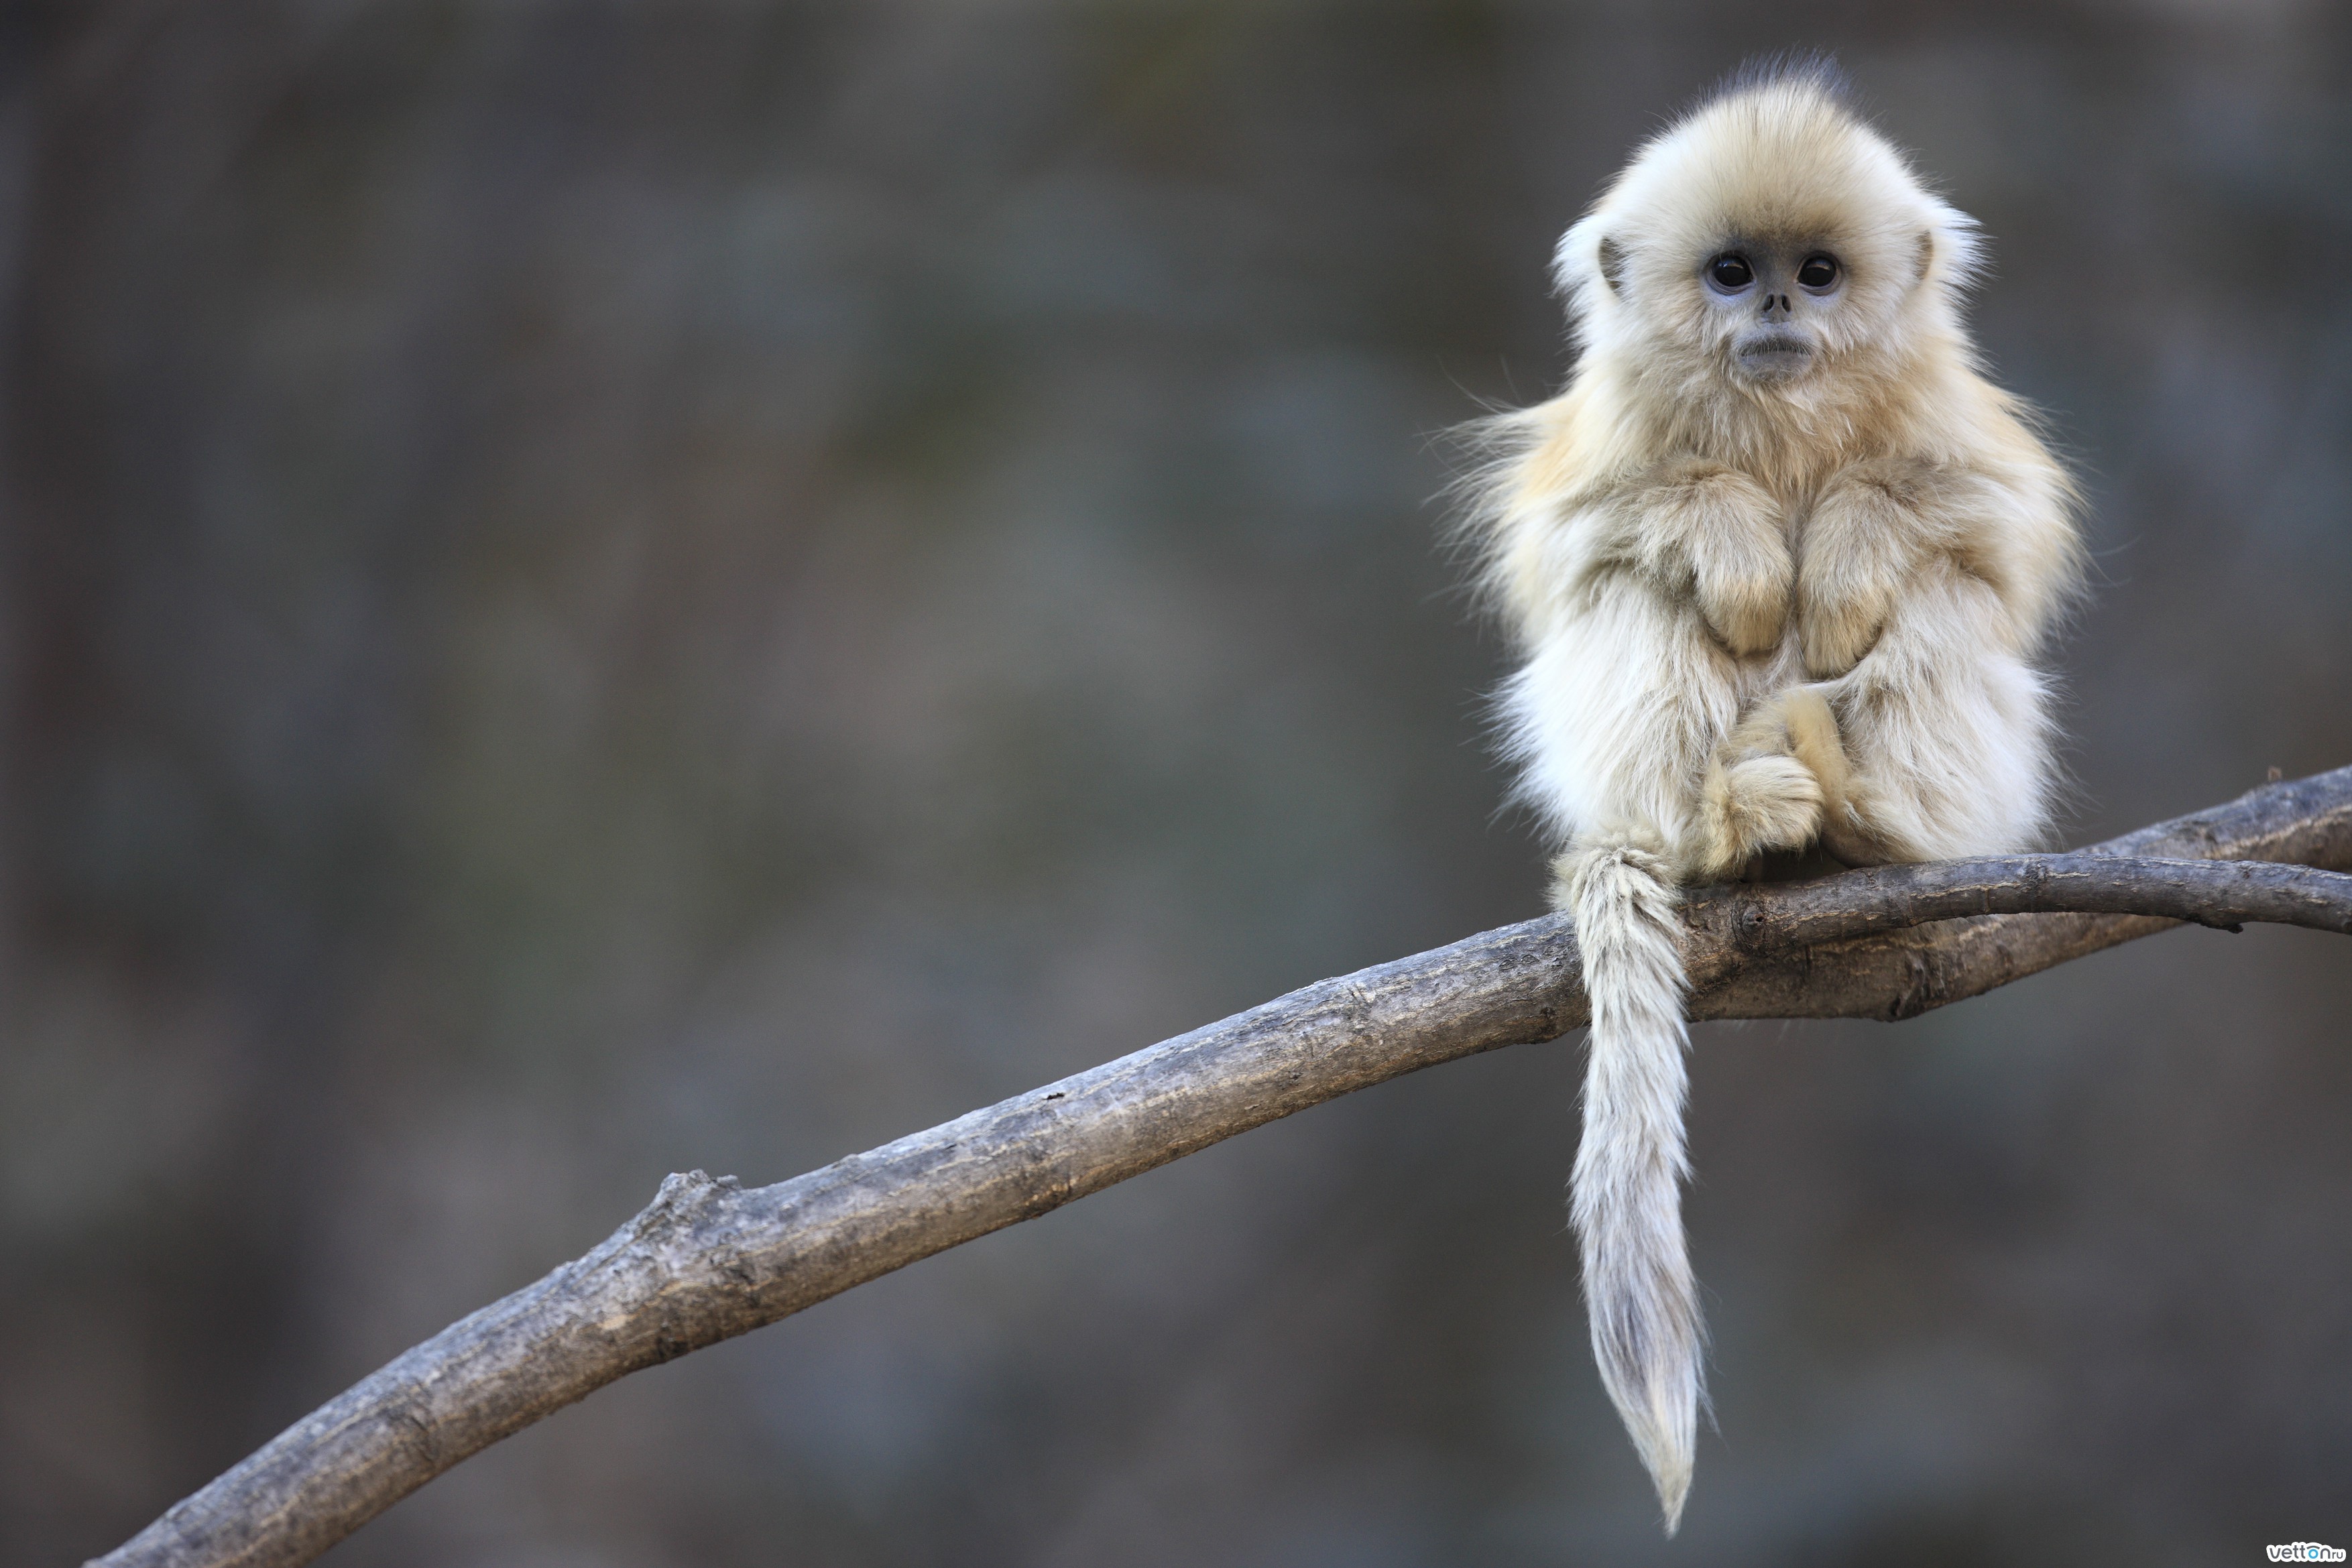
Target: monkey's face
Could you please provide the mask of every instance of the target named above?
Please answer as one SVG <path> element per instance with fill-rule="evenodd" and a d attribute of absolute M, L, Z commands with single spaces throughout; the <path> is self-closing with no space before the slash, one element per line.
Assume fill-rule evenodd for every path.
<path fill-rule="evenodd" d="M 1807 402 L 1857 376 L 1880 375 L 1941 306 L 1940 291 L 1925 288 L 1935 246 L 1927 214 L 1891 193 L 1840 189 L 1832 200 L 1809 192 L 1794 202 L 1769 186 L 1761 193 L 1705 204 L 1666 201 L 1600 215 L 1608 225 L 1594 243 L 1599 287 L 1585 295 L 1608 338 L 1642 361 L 1675 366 L 1685 389 L 1711 383 L 1769 400 Z"/>
<path fill-rule="evenodd" d="M 1846 290 L 1847 270 L 1836 251 L 1815 238 L 1774 240 L 1735 239 L 1707 256 L 1699 268 L 1699 298 L 1708 320 L 1704 336 L 1720 348 L 1736 377 L 1755 384 L 1795 382 L 1819 370 L 1838 325 Z"/>
<path fill-rule="evenodd" d="M 1789 80 L 1715 100 L 1646 145 L 1562 243 L 1556 261 L 1586 349 L 1638 372 L 1678 407 L 1728 391 L 1734 404 L 1818 411 L 1832 401 L 1869 401 L 1897 382 L 1925 345 L 1961 341 L 1955 295 L 1975 263 L 1969 220 L 1925 190 L 1898 152 L 1816 81 Z"/>

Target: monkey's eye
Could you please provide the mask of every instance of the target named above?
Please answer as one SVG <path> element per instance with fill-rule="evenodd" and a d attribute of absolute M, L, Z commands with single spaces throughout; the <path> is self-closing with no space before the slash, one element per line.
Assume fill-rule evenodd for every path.
<path fill-rule="evenodd" d="M 1745 288 L 1753 281 L 1754 274 L 1747 259 L 1736 254 L 1726 254 L 1717 257 L 1708 265 L 1707 275 L 1717 287 L 1727 292 Z"/>
<path fill-rule="evenodd" d="M 1817 254 L 1806 258 L 1798 268 L 1796 277 L 1801 286 L 1811 290 L 1822 290 L 1830 287 L 1838 280 L 1840 268 L 1835 259 L 1826 255 Z"/>

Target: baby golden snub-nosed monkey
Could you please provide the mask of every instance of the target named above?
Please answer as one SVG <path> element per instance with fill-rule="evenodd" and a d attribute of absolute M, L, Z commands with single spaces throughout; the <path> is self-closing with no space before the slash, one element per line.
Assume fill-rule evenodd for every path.
<path fill-rule="evenodd" d="M 1590 1059 L 1571 1203 L 1598 1366 L 1675 1529 L 1688 1488 L 1701 1388 L 1702 1329 L 1680 1221 L 1686 1031 L 1676 904 L 1680 885 L 1814 869 L 2019 851 L 2042 836 L 2054 789 L 2047 685 L 2032 659 L 2078 580 L 2074 490 L 2022 405 L 1982 376 L 1958 308 L 1979 255 L 1973 222 L 1931 193 L 1890 143 L 1856 115 L 1826 65 L 1751 69 L 1647 143 L 1559 245 L 1556 265 L 1582 352 L 1567 390 L 1547 403 L 1495 418 L 1473 515 L 1487 590 L 1523 655 L 1499 702 L 1522 792 L 1558 840 L 1552 899 L 1574 918 L 1591 1007 Z"/>

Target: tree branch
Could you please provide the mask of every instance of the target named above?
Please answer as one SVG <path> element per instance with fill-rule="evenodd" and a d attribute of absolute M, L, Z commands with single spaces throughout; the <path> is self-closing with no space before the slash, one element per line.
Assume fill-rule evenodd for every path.
<path fill-rule="evenodd" d="M 2147 915 L 2236 932 L 2247 922 L 2284 924 L 2352 934 L 2352 875 L 2294 864 L 2116 856 L 2091 851 L 2054 855 L 2017 855 L 1878 867 L 1769 889 L 1712 889 L 1685 902 L 1685 913 L 1703 944 L 1717 946 L 1732 959 L 1783 955 L 1824 944 L 1969 916 L 2060 913 Z"/>
<path fill-rule="evenodd" d="M 1507 1045 L 1549 1040 L 1587 1021 L 1573 928 L 1554 915 L 1317 984 L 1246 1012 L 792 1180 L 753 1190 L 697 1173 L 667 1177 L 651 1206 L 595 1249 L 418 1345 L 302 1420 L 101 1560 L 104 1568 L 285 1568 L 308 1562 L 405 1494 L 482 1448 L 629 1373 L 773 1322 L 865 1281 L 1307 1107 L 1432 1064 Z M 2352 768 L 2255 790 L 2235 802 L 2073 853 L 1880 868 L 1804 883 L 1700 890 L 1687 901 L 1694 1018 L 1909 1017 L 2184 920 L 2231 927 L 2248 920 L 2352 930 L 2352 877 L 2301 868 L 2352 868 Z"/>

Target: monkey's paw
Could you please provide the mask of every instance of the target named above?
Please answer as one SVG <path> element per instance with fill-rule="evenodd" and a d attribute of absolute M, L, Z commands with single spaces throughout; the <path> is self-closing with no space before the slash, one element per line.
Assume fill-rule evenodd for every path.
<path fill-rule="evenodd" d="M 1789 619 L 1793 567 L 1784 553 L 1778 561 L 1759 551 L 1757 559 L 1739 563 L 1741 570 L 1697 570 L 1695 579 L 1695 594 L 1701 614 L 1720 641 L 1737 656 L 1751 657 L 1768 653 L 1780 644 Z"/>
<path fill-rule="evenodd" d="M 1885 629 L 1892 594 L 1875 588 L 1829 603 L 1807 594 L 1798 612 L 1799 634 L 1806 673 L 1813 679 L 1831 679 L 1851 671 L 1875 645 Z"/>
<path fill-rule="evenodd" d="M 1791 755 L 1775 754 L 1749 758 L 1727 765 L 1719 759 L 1709 768 L 1702 796 L 1700 820 L 1702 841 L 1696 871 L 1703 876 L 1717 877 L 1734 873 L 1757 853 L 1772 849 L 1795 849 L 1808 843 L 1818 834 L 1822 821 L 1824 793 L 1813 772 Z"/>
<path fill-rule="evenodd" d="M 1668 465 L 1643 498 L 1639 523 L 1643 551 L 1672 591 L 1688 591 L 1712 633 L 1737 656 L 1748 657 L 1767 653 L 1780 645 L 1788 625 L 1797 571 L 1780 503 L 1751 476 L 1713 464 L 1695 461 Z"/>
<path fill-rule="evenodd" d="M 1828 802 L 1834 804 L 1846 791 L 1849 769 L 1835 714 L 1820 687 L 1801 685 L 1786 688 L 1763 703 L 1735 731 L 1727 747 L 1735 755 L 1787 752 L 1798 760 L 1819 780 Z"/>
<path fill-rule="evenodd" d="M 1871 651 L 1886 626 L 1901 587 L 1916 568 L 1926 543 L 1926 528 L 1920 510 L 1925 492 L 1913 465 L 1874 460 L 1852 465 L 1829 485 L 1804 523 L 1796 595 L 1799 638 L 1806 669 L 1812 679 L 1830 679 L 1850 671 Z"/>

